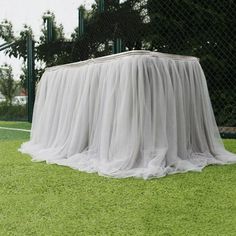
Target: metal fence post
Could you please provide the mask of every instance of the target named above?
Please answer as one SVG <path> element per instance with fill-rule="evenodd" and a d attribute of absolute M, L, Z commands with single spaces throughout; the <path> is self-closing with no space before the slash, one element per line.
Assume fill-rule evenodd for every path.
<path fill-rule="evenodd" d="M 53 36 L 53 24 L 52 17 L 50 15 L 46 15 L 45 17 L 44 15 L 44 22 L 46 22 L 47 26 L 47 36 L 46 40 L 48 44 L 51 40 L 52 42 Z"/>
<path fill-rule="evenodd" d="M 105 4 L 104 0 L 99 0 L 98 5 L 98 9 L 100 13 L 104 12 L 105 10 Z"/>
<path fill-rule="evenodd" d="M 113 43 L 113 47 L 112 50 L 113 54 L 119 53 L 123 51 L 123 43 L 121 38 L 116 38 L 118 39 L 115 39 Z"/>
<path fill-rule="evenodd" d="M 84 33 L 84 14 L 85 10 L 83 6 L 80 6 L 78 9 L 78 31 L 80 38 Z"/>
<path fill-rule="evenodd" d="M 113 54 L 120 53 L 123 51 L 123 43 L 121 38 L 116 38 L 113 42 L 113 50 L 112 48 Z M 114 1 L 118 4 L 120 4 L 120 0 L 116 0 Z"/>
<path fill-rule="evenodd" d="M 28 121 L 31 122 L 32 122 L 33 111 L 35 95 L 35 79 L 34 60 L 34 42 L 31 35 L 30 34 L 27 38 L 26 46 L 27 48 L 27 79 L 28 97 Z"/>

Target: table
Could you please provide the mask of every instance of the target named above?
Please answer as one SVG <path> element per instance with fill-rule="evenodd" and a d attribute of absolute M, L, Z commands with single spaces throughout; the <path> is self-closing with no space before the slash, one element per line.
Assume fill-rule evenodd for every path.
<path fill-rule="evenodd" d="M 214 116 L 203 71 L 197 58 L 192 57 L 166 54 L 141 50 L 128 52 L 55 67 L 47 68 L 41 79 L 37 91 L 30 140 L 21 146 L 20 151 L 31 155 L 33 161 L 44 161 L 73 168 L 81 171 L 96 172 L 100 175 L 119 178 L 136 177 L 147 179 L 180 172 L 195 171 L 200 171 L 209 164 L 223 164 L 236 162 L 236 156 L 225 150 L 221 140 Z"/>

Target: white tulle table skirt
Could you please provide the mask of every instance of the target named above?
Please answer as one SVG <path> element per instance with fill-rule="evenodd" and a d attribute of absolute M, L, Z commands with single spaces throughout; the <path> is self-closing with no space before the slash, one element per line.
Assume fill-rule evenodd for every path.
<path fill-rule="evenodd" d="M 122 178 L 131 176 L 145 178 L 159 177 L 179 172 L 199 171 L 208 164 L 223 164 L 236 162 L 236 156 L 225 150 L 218 131 L 209 97 L 206 81 L 201 67 L 197 58 L 164 54 L 146 51 L 134 51 L 106 57 L 56 67 L 48 68 L 41 78 L 36 97 L 30 141 L 25 143 L 21 146 L 20 151 L 31 155 L 34 161 L 44 161 L 70 167 L 79 170 L 89 172 L 97 172 L 101 175 Z"/>

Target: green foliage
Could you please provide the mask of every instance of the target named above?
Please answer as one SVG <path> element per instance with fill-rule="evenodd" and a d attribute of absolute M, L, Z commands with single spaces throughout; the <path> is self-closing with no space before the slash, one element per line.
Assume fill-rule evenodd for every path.
<path fill-rule="evenodd" d="M 0 25 L 0 38 L 2 38 L 5 42 L 9 43 L 13 43 L 10 48 L 6 49 L 5 52 L 8 56 L 18 58 L 23 58 L 25 62 L 27 57 L 26 46 L 26 40 L 29 34 L 32 38 L 34 37 L 33 34 L 31 27 L 24 25 L 19 37 L 16 37 L 14 34 L 13 27 L 11 22 L 7 20 L 3 20 Z"/>
<path fill-rule="evenodd" d="M 3 102 L 1 103 L 0 104 L 0 120 L 7 120 L 9 121 L 14 120 L 23 121 L 27 120 L 27 108 L 26 106 L 18 105 L 10 105 Z"/>
<path fill-rule="evenodd" d="M 13 104 L 12 103 L 12 100 L 14 96 L 17 89 L 18 84 L 14 81 L 12 72 L 12 68 L 10 65 L 4 64 L 4 67 L 2 68 L 0 68 L 0 91 L 2 94 L 6 99 L 6 103 L 9 105 Z"/>
<path fill-rule="evenodd" d="M 57 33 L 63 30 L 56 23 L 54 14 L 52 16 L 54 36 L 52 42 L 47 42 L 45 29 L 42 31 L 44 36 L 41 39 L 36 51 L 37 59 L 45 62 L 47 66 L 51 66 L 61 64 L 83 60 L 93 57 L 104 56 L 112 53 L 112 47 L 110 43 L 117 38 L 122 38 L 125 44 L 128 49 L 141 49 L 141 41 L 142 33 L 145 28 L 145 24 L 143 22 L 143 18 L 140 13 L 142 10 L 142 6 L 138 6 L 134 1 L 128 1 L 119 5 L 117 1 L 107 1 L 105 5 L 105 12 L 100 14 L 97 8 L 97 4 L 94 4 L 91 11 L 85 11 L 85 32 L 83 36 L 79 38 L 78 28 L 76 28 L 74 33 L 71 36 L 71 41 L 65 40 L 62 33 Z M 134 9 L 136 5 L 136 9 Z"/>
<path fill-rule="evenodd" d="M 1 22 L 0 27 L 0 36 L 4 41 L 9 43 L 15 40 L 14 34 L 13 27 L 12 23 L 6 19 L 5 19 Z"/>
<path fill-rule="evenodd" d="M 27 68 L 26 63 L 25 61 L 22 65 L 20 77 L 20 81 L 19 85 L 21 89 L 22 87 L 26 92 L 27 90 Z M 43 63 L 35 65 L 35 79 L 37 83 L 39 81 L 41 77 L 44 72 L 44 66 L 46 66 L 41 64 Z"/>

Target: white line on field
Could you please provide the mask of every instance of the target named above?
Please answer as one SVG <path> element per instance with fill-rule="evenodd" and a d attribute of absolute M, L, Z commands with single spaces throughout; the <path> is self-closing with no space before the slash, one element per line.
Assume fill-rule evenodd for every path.
<path fill-rule="evenodd" d="M 25 129 L 11 128 L 4 127 L 0 127 L 0 129 L 8 130 L 17 131 L 30 132 L 30 130 Z"/>

